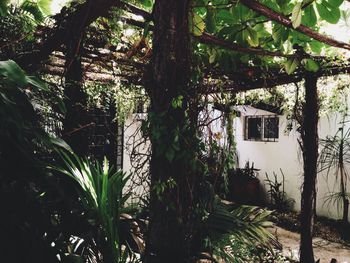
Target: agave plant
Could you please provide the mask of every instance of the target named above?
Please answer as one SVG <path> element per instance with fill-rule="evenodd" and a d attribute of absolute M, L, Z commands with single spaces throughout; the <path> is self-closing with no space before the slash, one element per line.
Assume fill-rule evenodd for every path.
<path fill-rule="evenodd" d="M 339 184 L 339 192 L 334 192 L 327 196 L 326 202 L 331 203 L 332 201 L 342 205 L 343 209 L 342 218 L 343 223 L 348 224 L 349 203 L 349 194 L 347 191 L 347 184 L 350 178 L 346 167 L 350 164 L 350 129 L 344 132 L 344 120 L 342 126 L 334 136 L 329 136 L 319 142 L 323 147 L 320 155 L 319 164 L 319 172 L 325 171 L 327 175 L 327 179 L 332 172 L 335 178 L 335 179 Z"/>
<path fill-rule="evenodd" d="M 123 205 L 129 196 L 123 196 L 123 189 L 129 177 L 125 175 L 122 171 L 117 171 L 109 167 L 107 159 L 105 158 L 102 166 L 87 159 L 80 158 L 76 155 L 60 151 L 59 154 L 61 155 L 64 165 L 60 167 L 54 167 L 54 169 L 70 177 L 78 184 L 80 189 L 79 194 L 80 198 L 87 213 L 95 223 L 101 227 L 100 237 L 97 241 L 105 262 L 112 262 L 116 263 L 125 262 L 129 255 L 130 250 L 126 245 L 126 249 L 122 250 L 122 244 L 120 238 L 120 218 Z"/>
<path fill-rule="evenodd" d="M 273 178 L 270 178 L 266 172 L 266 178 L 265 182 L 266 182 L 270 189 L 267 192 L 268 197 L 270 197 L 270 204 L 272 208 L 280 211 L 291 211 L 295 202 L 295 200 L 291 198 L 288 197 L 285 191 L 285 176 L 282 170 L 281 168 L 280 170 L 282 177 L 282 181 L 279 181 L 276 173 L 274 171 L 273 174 Z"/>

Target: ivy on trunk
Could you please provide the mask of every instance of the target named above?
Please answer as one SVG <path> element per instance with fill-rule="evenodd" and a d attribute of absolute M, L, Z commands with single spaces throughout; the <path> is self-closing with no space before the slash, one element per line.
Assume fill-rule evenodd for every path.
<path fill-rule="evenodd" d="M 173 263 L 189 262 L 193 252 L 193 234 L 195 230 L 196 214 L 194 212 L 197 192 L 198 168 L 196 158 L 197 142 L 195 125 L 191 120 L 192 112 L 189 105 L 191 104 L 189 92 L 190 82 L 190 39 L 188 19 L 190 0 L 174 0 L 162 1 L 155 1 L 153 14 L 154 18 L 153 53 L 149 79 L 146 88 L 151 99 L 151 109 L 149 113 L 149 126 L 152 145 L 151 170 L 150 220 L 145 259 L 146 263 L 165 262 Z"/>

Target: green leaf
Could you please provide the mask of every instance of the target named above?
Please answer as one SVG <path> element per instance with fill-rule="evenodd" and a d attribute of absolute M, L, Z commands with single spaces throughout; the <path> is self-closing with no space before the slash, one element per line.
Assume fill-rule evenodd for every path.
<path fill-rule="evenodd" d="M 196 13 L 193 13 L 192 19 L 190 21 L 190 30 L 193 34 L 195 36 L 201 36 L 203 33 L 205 28 L 205 24 L 203 18 Z"/>
<path fill-rule="evenodd" d="M 246 21 L 255 16 L 254 12 L 247 7 L 239 3 L 235 6 L 236 7 L 231 8 L 231 18 L 232 16 L 235 20 L 237 22 L 241 23 L 242 21 Z"/>
<path fill-rule="evenodd" d="M 294 7 L 292 11 L 291 22 L 292 20 L 292 26 L 295 28 L 299 27 L 301 23 L 302 15 L 302 3 L 297 3 Z"/>
<path fill-rule="evenodd" d="M 8 6 L 9 0 L 1 0 L 0 3 L 0 16 L 4 16 L 6 15 L 8 10 Z"/>
<path fill-rule="evenodd" d="M 236 22 L 236 20 L 232 14 L 232 13 L 227 10 L 224 9 L 220 10 L 217 14 L 216 18 L 219 20 L 220 20 L 224 23 L 228 24 L 232 24 L 232 23 Z"/>
<path fill-rule="evenodd" d="M 61 98 L 56 98 L 57 104 L 58 109 L 62 112 L 60 113 L 66 114 L 67 110 L 64 102 Z"/>
<path fill-rule="evenodd" d="M 151 0 L 140 0 L 140 1 L 143 6 L 144 7 L 150 9 L 148 8 L 152 8 L 153 4 L 153 1 Z"/>
<path fill-rule="evenodd" d="M 343 0 L 328 0 L 327 2 L 334 7 L 338 7 L 345 1 Z"/>
<path fill-rule="evenodd" d="M 167 159 L 167 160 L 171 162 L 174 158 L 175 156 L 175 150 L 171 147 L 169 147 L 165 154 L 165 156 Z"/>
<path fill-rule="evenodd" d="M 237 31 L 237 27 L 235 26 L 226 26 L 222 28 L 221 28 L 218 33 L 218 36 L 221 37 L 226 38 L 232 34 L 233 32 Z"/>
<path fill-rule="evenodd" d="M 318 54 L 320 54 L 322 50 L 322 49 L 324 46 L 324 44 L 318 41 L 314 40 L 312 41 L 311 41 L 308 43 L 312 51 Z"/>
<path fill-rule="evenodd" d="M 281 10 L 280 5 L 274 1 L 266 1 L 264 4 L 271 9 L 276 12 L 280 12 Z"/>
<path fill-rule="evenodd" d="M 27 0 L 28 1 L 24 1 L 21 6 L 21 9 L 30 14 L 33 16 L 35 21 L 38 22 L 42 22 L 44 19 L 44 15 L 41 9 L 40 9 L 38 4 Z"/>
<path fill-rule="evenodd" d="M 335 24 L 339 21 L 340 17 L 341 16 L 339 7 L 333 5 L 329 2 L 325 0 L 323 0 L 320 4 L 316 4 L 317 9 L 319 14 L 322 19 L 330 23 Z"/>
<path fill-rule="evenodd" d="M 10 84 L 11 85 L 23 87 L 27 85 L 31 85 L 43 91 L 44 91 L 48 92 L 49 90 L 48 86 L 42 81 L 36 77 L 32 76 L 27 76 L 25 72 L 19 67 L 17 63 L 11 60 L 6 60 L 8 61 L 0 61 L 0 77 L 2 77 L 6 83 Z"/>
<path fill-rule="evenodd" d="M 258 33 L 254 30 L 253 29 L 248 27 L 247 30 L 247 39 L 246 39 L 251 46 L 255 47 L 259 46 L 259 40 Z"/>
<path fill-rule="evenodd" d="M 150 27 L 150 23 L 148 20 L 146 23 L 145 21 L 145 26 L 143 32 L 143 38 L 145 38 L 149 35 Z"/>
<path fill-rule="evenodd" d="M 172 107 L 175 108 L 181 108 L 183 103 L 183 98 L 185 98 L 181 95 L 180 95 L 175 98 L 173 98 L 172 103 Z"/>
<path fill-rule="evenodd" d="M 311 59 L 305 59 L 303 60 L 304 68 L 307 70 L 312 72 L 316 72 L 318 71 L 320 67 L 318 63 Z"/>
<path fill-rule="evenodd" d="M 209 57 L 209 63 L 212 64 L 215 62 L 216 56 L 216 52 L 213 52 Z"/>
<path fill-rule="evenodd" d="M 309 5 L 309 6 L 305 8 L 303 17 L 302 18 L 302 24 L 307 25 L 305 26 L 311 27 L 315 26 L 317 22 L 317 18 L 315 10 L 313 5 Z"/>
<path fill-rule="evenodd" d="M 57 138 L 50 137 L 50 141 L 53 145 L 57 146 L 61 149 L 64 149 L 70 152 L 72 152 L 72 149 L 71 148 L 64 140 Z"/>
<path fill-rule="evenodd" d="M 212 8 L 208 8 L 205 21 L 206 27 L 207 32 L 212 33 L 214 32 L 216 27 L 215 14 L 216 14 L 214 9 Z"/>
<path fill-rule="evenodd" d="M 281 43 L 285 42 L 288 38 L 288 29 L 281 25 L 277 23 L 273 26 L 272 35 L 273 39 L 277 42 L 281 42 Z"/>
<path fill-rule="evenodd" d="M 45 82 L 42 81 L 36 77 L 30 76 L 26 76 L 26 79 L 27 83 L 28 83 L 34 86 L 35 87 L 39 88 L 41 90 L 45 91 L 49 91 L 49 89 Z"/>
<path fill-rule="evenodd" d="M 4 78 L 6 82 L 12 85 L 17 85 L 22 87 L 28 84 L 28 83 L 25 72 L 13 61 L 12 60 L 8 60 L 6 61 L 0 61 L 0 75 Z"/>
<path fill-rule="evenodd" d="M 53 13 L 52 12 L 51 8 L 52 0 L 39 0 L 37 3 L 37 4 L 39 8 L 42 12 L 44 14 L 47 16 L 49 16 Z"/>
<path fill-rule="evenodd" d="M 250 56 L 251 55 L 246 54 L 242 56 L 241 55 L 240 59 L 242 63 L 248 64 L 249 60 L 251 59 Z"/>
<path fill-rule="evenodd" d="M 286 71 L 289 75 L 293 73 L 296 69 L 299 63 L 300 62 L 296 59 L 288 59 L 286 63 L 284 65 Z"/>

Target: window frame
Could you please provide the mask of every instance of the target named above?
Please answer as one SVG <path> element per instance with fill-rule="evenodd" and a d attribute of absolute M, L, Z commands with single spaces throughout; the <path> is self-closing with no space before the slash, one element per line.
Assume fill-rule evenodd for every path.
<path fill-rule="evenodd" d="M 244 139 L 245 141 L 268 142 L 278 142 L 279 138 L 279 116 L 277 115 L 254 115 L 250 116 L 245 116 L 244 121 Z M 249 124 L 248 126 L 249 121 L 248 120 L 251 119 L 261 119 L 261 126 L 262 126 L 261 130 L 261 134 L 260 138 L 248 138 L 249 132 Z M 276 119 L 277 121 L 277 138 L 275 138 L 265 137 L 265 119 Z"/>

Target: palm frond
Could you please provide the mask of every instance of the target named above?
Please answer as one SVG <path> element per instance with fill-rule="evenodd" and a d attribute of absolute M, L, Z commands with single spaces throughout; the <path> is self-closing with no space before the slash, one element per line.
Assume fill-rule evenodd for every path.
<path fill-rule="evenodd" d="M 343 209 L 343 204 L 344 194 L 341 192 L 330 192 L 332 193 L 328 193 L 324 198 L 324 205 L 328 207 L 337 207 L 338 214 L 339 212 L 340 214 L 342 207 Z M 345 198 L 349 200 L 350 200 L 350 193 L 345 193 Z"/>
<path fill-rule="evenodd" d="M 107 243 L 108 258 L 116 263 L 123 262 L 125 255 L 121 248 L 121 243 L 119 237 L 119 230 L 120 216 L 124 203 L 126 199 L 122 192 L 125 185 L 129 177 L 121 171 L 116 171 L 109 167 L 107 159 L 104 159 L 103 165 L 78 157 L 76 154 L 58 151 L 63 161 L 63 166 L 51 167 L 57 171 L 68 176 L 76 182 L 80 189 L 79 194 L 82 202 L 86 210 L 93 214 L 98 215 L 97 221 L 102 227 L 104 237 L 103 238 Z"/>
<path fill-rule="evenodd" d="M 326 172 L 326 179 L 328 180 L 330 175 L 333 174 L 335 181 L 335 183 L 339 184 L 339 192 L 331 193 L 325 197 L 325 204 L 329 206 L 332 205 L 332 206 L 337 205 L 338 211 L 340 214 L 340 208 L 343 207 L 343 220 L 347 222 L 347 208 L 348 204 L 347 199 L 347 184 L 350 179 L 349 174 L 347 168 L 347 164 L 350 164 L 350 128 L 344 132 L 344 120 L 342 126 L 334 136 L 327 136 L 326 139 L 320 141 L 320 143 L 323 147 L 320 154 L 318 172 Z"/>
<path fill-rule="evenodd" d="M 30 1 L 27 0 L 23 2 L 20 7 L 23 12 L 33 17 L 34 21 L 39 23 L 44 21 L 44 15 L 43 13 L 40 9 L 37 3 Z"/>
<path fill-rule="evenodd" d="M 256 207 L 250 206 L 241 206 L 237 208 L 231 209 L 226 205 L 222 203 L 217 201 L 214 206 L 214 210 L 210 214 L 206 222 L 208 229 L 212 232 L 213 236 L 218 235 L 227 234 L 236 236 L 240 239 L 244 239 L 245 241 L 254 243 L 255 242 L 265 243 L 265 241 L 269 241 L 273 237 L 267 230 L 266 232 L 266 227 L 272 226 L 272 222 L 268 220 L 272 212 L 267 210 Z"/>
<path fill-rule="evenodd" d="M 229 247 L 235 246 L 235 241 L 245 245 L 254 247 L 258 246 L 267 249 L 272 249 L 272 245 L 276 243 L 275 237 L 267 229 L 273 225 L 269 219 L 272 212 L 267 210 L 256 207 L 248 206 L 231 207 L 222 203 L 221 201 L 217 200 L 214 203 L 213 209 L 210 213 L 205 221 L 205 227 L 209 233 L 209 237 L 219 257 L 225 256 L 225 258 L 230 260 L 230 262 L 241 262 L 236 254 L 232 257 Z"/>

